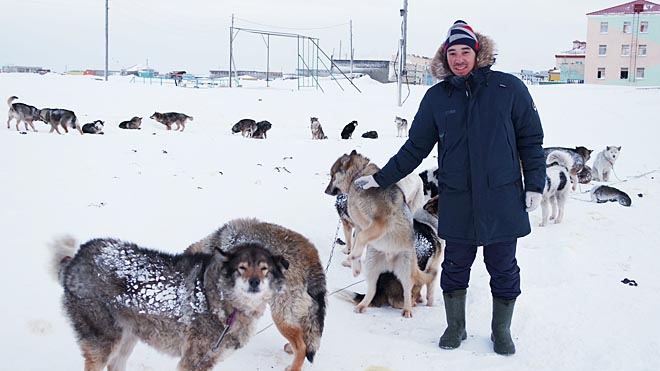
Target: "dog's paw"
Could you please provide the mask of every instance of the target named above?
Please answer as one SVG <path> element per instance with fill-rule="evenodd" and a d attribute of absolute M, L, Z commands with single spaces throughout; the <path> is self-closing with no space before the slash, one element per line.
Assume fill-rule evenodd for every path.
<path fill-rule="evenodd" d="M 408 309 L 404 309 L 402 312 L 402 316 L 406 318 L 412 318 L 412 311 Z"/>
<path fill-rule="evenodd" d="M 343 253 L 348 255 L 349 253 L 350 255 L 350 250 L 346 247 L 345 247 L 340 251 Z"/>
<path fill-rule="evenodd" d="M 357 313 L 363 313 L 367 310 L 367 306 L 359 304 L 359 305 L 356 306 L 354 310 Z"/>
<path fill-rule="evenodd" d="M 341 264 L 342 266 L 347 267 L 351 267 L 352 265 L 351 266 L 351 261 L 348 259 L 346 259 L 341 262 Z"/>
<path fill-rule="evenodd" d="M 539 222 L 539 227 L 545 227 L 546 223 L 542 223 L 544 222 L 540 223 Z"/>
<path fill-rule="evenodd" d="M 284 351 L 289 354 L 293 354 L 294 352 L 292 347 L 290 343 L 288 343 L 284 345 Z"/>

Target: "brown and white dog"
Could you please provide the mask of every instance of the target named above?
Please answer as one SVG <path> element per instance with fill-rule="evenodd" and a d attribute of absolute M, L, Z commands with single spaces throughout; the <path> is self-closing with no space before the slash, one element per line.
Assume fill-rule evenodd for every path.
<path fill-rule="evenodd" d="M 355 229 L 355 239 L 349 255 L 354 276 L 360 275 L 362 269 L 361 258 L 364 249 L 368 246 L 365 259 L 367 291 L 363 300 L 354 309 L 360 313 L 364 312 L 373 299 L 377 291 L 377 284 L 380 274 L 388 271 L 393 273 L 401 283 L 403 292 L 403 317 L 412 317 L 412 288 L 416 281 L 432 281 L 432 277 L 419 270 L 415 249 L 415 239 L 412 220 L 413 216 L 405 201 L 403 193 L 399 187 L 377 188 L 362 190 L 353 183 L 358 177 L 375 173 L 380 169 L 368 159 L 355 151 L 340 156 L 331 167 L 331 180 L 326 192 L 330 194 L 344 193 L 348 195 L 348 213 Z"/>
<path fill-rule="evenodd" d="M 237 243 L 255 243 L 265 246 L 268 251 L 287 260 L 289 264 L 284 274 L 284 287 L 274 294 L 269 302 L 273 320 L 279 331 L 290 342 L 283 348 L 289 353 L 294 353 L 294 358 L 291 365 L 287 367 L 287 371 L 301 371 L 305 357 L 311 363 L 319 347 L 324 325 L 326 309 L 326 280 L 324 271 L 316 248 L 307 238 L 293 231 L 278 225 L 264 222 L 251 218 L 231 220 L 207 237 L 189 247 L 184 254 L 191 254 L 199 252 L 208 252 L 214 249 L 231 252 Z"/>
<path fill-rule="evenodd" d="M 187 115 L 182 113 L 175 112 L 171 112 L 163 113 L 155 112 L 149 117 L 152 119 L 166 126 L 168 130 L 172 130 L 172 125 L 176 123 L 176 127 L 174 130 L 184 131 L 186 122 L 188 120 L 192 121 L 193 117 Z"/>
<path fill-rule="evenodd" d="M 437 236 L 437 229 L 438 197 L 436 196 L 428 201 L 425 205 L 414 213 L 413 226 L 415 237 L 415 248 L 419 270 L 429 274 L 423 278 L 428 281 L 421 280 L 414 282 L 412 293 L 412 300 L 417 303 L 423 303 L 421 291 L 424 286 L 426 287 L 426 300 L 427 306 L 432 306 L 434 302 L 435 283 L 439 268 L 444 241 Z M 380 274 L 378 279 L 376 293 L 370 305 L 374 307 L 380 307 L 387 304 L 394 308 L 403 308 L 403 294 L 401 282 L 390 272 L 385 272 Z M 341 293 L 356 305 L 363 300 L 365 295 L 346 291 Z M 427 280 L 432 277 L 432 281 Z"/>

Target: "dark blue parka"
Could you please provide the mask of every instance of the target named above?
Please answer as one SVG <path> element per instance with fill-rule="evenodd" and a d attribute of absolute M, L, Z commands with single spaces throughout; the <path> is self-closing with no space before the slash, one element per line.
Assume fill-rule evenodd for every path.
<path fill-rule="evenodd" d="M 543 192 L 545 181 L 545 165 L 542 147 L 543 133 L 536 107 L 524 83 L 515 76 L 491 70 L 489 65 L 475 69 L 468 77 L 448 76 L 442 81 L 429 89 L 422 100 L 409 132 L 409 138 L 397 153 L 374 177 L 381 187 L 388 187 L 416 169 L 438 143 L 439 218 L 438 233 L 441 238 L 450 241 L 480 245 L 512 240 L 529 234 L 531 230 L 528 215 L 525 210 L 525 191 Z M 524 171 L 524 187 L 521 172 L 521 163 Z"/>

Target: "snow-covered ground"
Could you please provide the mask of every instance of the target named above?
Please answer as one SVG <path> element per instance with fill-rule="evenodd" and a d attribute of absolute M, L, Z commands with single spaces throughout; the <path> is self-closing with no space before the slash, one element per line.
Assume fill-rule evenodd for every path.
<path fill-rule="evenodd" d="M 276 81 L 266 90 L 260 82 L 249 82 L 242 88 L 191 89 L 128 82 L 120 77 L 107 82 L 76 76 L 1 74 L 0 97 L 19 96 L 21 101 L 41 108 L 72 108 L 84 123 L 99 119 L 106 121 L 105 135 L 49 134 L 47 125 L 37 122 L 38 133 L 0 129 L 0 227 L 4 267 L 0 270 L 2 351 L 5 370 L 82 370 L 84 362 L 60 304 L 62 290 L 48 272 L 50 240 L 67 232 L 81 241 L 94 237 L 116 237 L 175 254 L 232 218 L 250 216 L 288 227 L 308 237 L 318 248 L 324 267 L 332 255 L 327 278 L 330 292 L 358 281 L 340 263 L 343 258 L 338 247 L 332 251 L 338 221 L 333 198 L 324 194 L 332 162 L 354 148 L 382 166 L 405 140 L 396 137 L 395 115 L 411 120 L 427 87 L 412 86 L 405 107 L 396 107 L 396 84 L 383 85 L 366 78 L 359 79 L 360 94 L 343 81 L 344 92 L 332 81 L 323 81 L 324 93 L 310 88 L 298 92 L 295 81 Z M 467 305 L 467 340 L 455 351 L 440 350 L 436 344 L 446 324 L 441 294 L 432 307 L 415 307 L 412 319 L 401 318 L 400 309 L 380 308 L 356 315 L 351 304 L 330 295 L 324 336 L 314 364 L 305 363 L 305 370 L 522 370 L 660 370 L 660 286 L 657 267 L 660 256 L 660 151 L 655 144 L 660 133 L 657 123 L 660 90 L 576 85 L 530 87 L 543 122 L 547 146 L 586 146 L 598 152 L 608 145 L 623 146 L 612 184 L 632 196 L 632 206 L 590 203 L 588 193 L 573 193 L 567 205 L 564 223 L 539 228 L 540 209 L 532 213 L 533 233 L 519 241 L 518 259 L 522 272 L 522 294 L 517 303 L 512 329 L 518 352 L 514 357 L 494 355 L 490 339 L 491 300 L 487 273 L 480 257 L 474 263 Z M 284 370 L 292 358 L 282 350 L 285 341 L 265 314 L 258 324 L 261 331 L 216 370 Z M 139 344 L 129 360 L 129 370 L 174 370 L 178 361 Z M 272 122 L 267 140 L 254 140 L 231 134 L 230 127 L 242 117 Z M 183 133 L 169 131 L 148 117 L 155 111 L 179 111 L 195 117 Z M 329 140 L 312 142 L 309 127 L 309 116 L 318 117 Z M 141 131 L 118 130 L 117 123 L 137 115 L 144 117 Z M 360 123 L 352 140 L 339 140 L 341 128 L 353 119 Z M 359 138 L 364 131 L 378 130 L 379 140 Z M 434 166 L 432 155 L 417 170 Z M 625 278 L 636 280 L 638 287 L 620 283 Z M 364 282 L 350 288 L 364 292 Z M 586 192 L 592 185 L 580 186 Z"/>

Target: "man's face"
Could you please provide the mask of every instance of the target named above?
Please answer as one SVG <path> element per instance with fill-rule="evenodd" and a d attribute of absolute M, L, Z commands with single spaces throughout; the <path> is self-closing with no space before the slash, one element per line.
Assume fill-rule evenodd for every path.
<path fill-rule="evenodd" d="M 459 45 L 454 45 L 448 48 L 447 53 L 447 57 L 450 68 L 453 74 L 459 76 L 466 76 L 473 70 L 476 62 L 476 54 L 473 49 L 466 45 Z"/>

